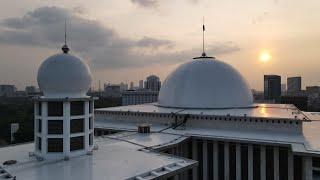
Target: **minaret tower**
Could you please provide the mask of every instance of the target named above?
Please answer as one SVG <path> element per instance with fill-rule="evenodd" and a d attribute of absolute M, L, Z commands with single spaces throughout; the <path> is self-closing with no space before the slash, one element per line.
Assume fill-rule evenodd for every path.
<path fill-rule="evenodd" d="M 85 95 L 90 88 L 92 79 L 90 70 L 87 64 L 80 58 L 70 54 L 66 41 L 66 32 L 65 35 L 65 43 L 62 47 L 63 52 L 52 56 L 48 58 L 40 65 L 37 76 L 37 80 L 40 88 L 44 95 L 35 99 L 35 105 L 35 151 L 35 155 L 40 158 L 47 159 L 53 159 L 57 160 L 62 159 L 68 160 L 70 158 L 81 155 L 91 154 L 93 150 L 94 126 L 94 101 L 96 98 Z"/>

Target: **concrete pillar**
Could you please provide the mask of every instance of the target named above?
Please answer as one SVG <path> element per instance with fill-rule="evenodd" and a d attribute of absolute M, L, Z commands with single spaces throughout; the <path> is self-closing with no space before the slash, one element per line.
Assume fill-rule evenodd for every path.
<path fill-rule="evenodd" d="M 238 144 L 237 142 L 236 147 L 236 180 L 241 180 L 241 144 Z"/>
<path fill-rule="evenodd" d="M 190 149 L 188 145 L 189 145 L 189 142 L 186 142 L 188 143 L 184 143 L 182 146 L 182 150 L 183 148 L 182 153 L 183 157 L 190 158 L 189 155 Z M 182 179 L 185 180 L 189 180 L 189 171 L 185 171 L 181 174 L 183 174 Z"/>
<path fill-rule="evenodd" d="M 38 117 L 37 119 L 38 114 L 39 114 L 37 110 L 38 108 L 38 103 L 40 102 L 34 102 L 34 140 L 35 144 L 34 142 L 35 147 L 34 147 L 36 152 L 37 150 L 38 152 L 38 143 L 39 144 L 38 140 L 37 136 L 38 138 L 37 134 L 39 133 L 38 130 L 38 125 L 39 127 L 38 121 Z M 43 148 L 41 147 L 39 147 L 39 148 Z"/>
<path fill-rule="evenodd" d="M 230 176 L 229 167 L 229 144 L 230 143 L 226 142 L 224 144 L 224 180 L 229 180 L 229 174 Z"/>
<path fill-rule="evenodd" d="M 174 178 L 174 180 L 179 180 L 178 175 L 175 175 Z"/>
<path fill-rule="evenodd" d="M 260 145 L 260 172 L 261 180 L 266 180 L 266 147 L 262 145 L 261 147 Z"/>
<path fill-rule="evenodd" d="M 64 118 L 63 125 L 63 139 L 64 143 L 63 145 L 64 151 L 64 155 L 65 157 L 69 157 L 70 155 L 70 103 L 69 101 L 65 101 L 63 104 L 63 114 Z"/>
<path fill-rule="evenodd" d="M 219 163 L 218 158 L 218 143 L 219 142 L 215 141 L 213 143 L 213 180 L 218 180 L 219 176 L 218 175 L 218 161 Z"/>
<path fill-rule="evenodd" d="M 179 143 L 177 146 L 177 155 L 180 157 L 182 157 L 182 146 L 183 148 L 182 143 Z M 178 179 L 181 180 L 182 180 L 182 176 L 183 174 L 182 173 L 184 172 L 182 172 L 178 174 Z"/>
<path fill-rule="evenodd" d="M 293 180 L 294 178 L 294 160 L 292 150 L 290 147 L 288 150 L 288 179 L 291 180 L 291 179 Z"/>
<path fill-rule="evenodd" d="M 274 154 L 273 152 L 274 156 L 274 180 L 279 180 L 280 176 L 279 175 L 279 147 L 274 147 Z"/>
<path fill-rule="evenodd" d="M 48 121 L 48 102 L 40 102 L 42 103 L 41 108 L 42 108 L 41 117 L 42 124 L 41 141 L 41 152 L 44 154 L 48 153 L 47 152 L 47 139 L 48 129 L 47 125 Z"/>
<path fill-rule="evenodd" d="M 253 180 L 253 146 L 250 144 L 248 144 L 248 180 Z"/>
<path fill-rule="evenodd" d="M 84 128 L 85 138 L 84 136 L 85 141 L 84 145 L 85 151 L 86 149 L 89 153 L 89 136 L 90 132 L 89 125 L 89 101 L 84 101 L 85 110 L 84 113 L 85 111 L 84 124 Z"/>
<path fill-rule="evenodd" d="M 192 159 L 194 160 L 198 160 L 198 154 L 197 141 L 196 139 L 192 139 Z M 192 171 L 193 179 L 193 180 L 197 180 L 198 178 L 198 167 L 194 167 Z"/>
<path fill-rule="evenodd" d="M 203 180 L 207 180 L 208 178 L 208 153 L 207 140 L 203 140 L 203 144 L 202 142 L 203 146 Z"/>
<path fill-rule="evenodd" d="M 303 161 L 302 159 L 303 163 L 303 180 L 311 180 L 313 179 L 312 164 L 312 157 L 306 156 L 302 157 Z"/>

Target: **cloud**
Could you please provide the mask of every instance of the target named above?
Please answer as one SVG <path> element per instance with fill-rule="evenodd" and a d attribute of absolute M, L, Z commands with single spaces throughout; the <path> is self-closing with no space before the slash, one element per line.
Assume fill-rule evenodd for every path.
<path fill-rule="evenodd" d="M 21 17 L 15 17 L 6 19 L 0 22 L 0 44 L 10 44 L 22 46 L 37 47 L 44 47 L 55 48 L 59 45 L 62 45 L 64 41 L 64 22 L 67 18 L 67 42 L 71 49 L 71 53 L 76 53 L 86 59 L 97 69 L 112 69 L 117 68 L 140 67 L 155 64 L 171 64 L 187 60 L 201 53 L 202 49 L 191 49 L 178 52 L 172 52 L 176 44 L 169 40 L 145 36 L 140 39 L 130 39 L 121 37 L 115 30 L 101 24 L 100 22 L 87 19 L 79 15 L 79 12 L 84 13 L 87 12 L 78 6 L 75 11 L 58 7 L 41 7 L 27 13 Z M 208 46 L 207 55 L 217 55 L 230 53 L 240 50 L 233 42 L 218 42 L 212 46 Z M 168 48 L 172 51 L 167 51 Z"/>
<path fill-rule="evenodd" d="M 149 8 L 154 8 L 158 6 L 159 4 L 158 0 L 131 0 L 131 2 L 138 5 L 142 7 Z"/>
<path fill-rule="evenodd" d="M 198 0 L 188 0 L 189 2 L 193 4 L 196 4 L 200 1 Z"/>
<path fill-rule="evenodd" d="M 173 47 L 173 43 L 172 42 L 168 40 L 164 40 L 147 37 L 145 37 L 141 39 L 136 42 L 135 45 L 139 47 L 147 47 L 155 49 L 162 47 L 169 47 L 167 48 Z"/>
<path fill-rule="evenodd" d="M 262 13 L 257 16 L 253 17 L 252 22 L 254 24 L 262 23 L 269 15 L 270 13 L 267 11 L 266 11 Z"/>

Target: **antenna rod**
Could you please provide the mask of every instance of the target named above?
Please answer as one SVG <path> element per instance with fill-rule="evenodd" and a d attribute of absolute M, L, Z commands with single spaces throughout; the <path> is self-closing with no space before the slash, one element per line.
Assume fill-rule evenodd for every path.
<path fill-rule="evenodd" d="M 66 30 L 66 18 L 65 21 L 65 46 L 66 44 L 66 37 L 67 39 Z"/>
<path fill-rule="evenodd" d="M 67 34 L 66 30 L 67 31 L 66 27 L 67 29 L 66 24 L 66 18 L 65 20 L 65 35 L 64 33 L 65 37 L 64 35 L 64 41 L 65 43 L 62 47 L 62 49 L 63 53 L 67 54 L 70 49 L 69 48 L 66 43 Z"/>
<path fill-rule="evenodd" d="M 204 33 L 205 29 L 204 20 L 204 16 L 203 18 L 203 53 L 205 53 L 204 48 Z"/>

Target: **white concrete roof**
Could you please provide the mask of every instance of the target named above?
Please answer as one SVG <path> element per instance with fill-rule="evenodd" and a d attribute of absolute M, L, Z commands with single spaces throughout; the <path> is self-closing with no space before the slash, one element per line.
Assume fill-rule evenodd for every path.
<path fill-rule="evenodd" d="M 80 97 L 86 97 L 86 94 L 91 86 L 92 77 L 91 76 L 91 72 L 88 65 L 80 58 L 70 54 L 60 53 L 49 57 L 40 65 L 37 76 L 38 83 L 41 90 L 46 98 L 56 98 L 67 97 L 71 98 Z"/>
<path fill-rule="evenodd" d="M 171 127 L 160 125 L 153 125 L 151 129 L 152 132 L 157 132 L 168 133 L 172 135 L 178 135 L 203 138 L 214 139 L 225 141 L 234 141 L 254 143 L 263 144 L 268 144 L 287 145 L 292 147 L 294 153 L 300 153 L 315 154 L 320 155 L 320 130 L 320 120 L 315 121 L 304 122 L 303 126 L 303 130 L 302 134 L 294 134 L 294 133 L 262 131 L 253 130 L 251 131 L 246 131 L 236 127 L 227 129 L 216 129 L 201 127 L 197 127 L 187 126 L 182 130 L 181 128 L 175 129 Z M 104 122 L 100 121 L 95 123 L 98 128 L 123 130 L 136 131 L 137 127 L 136 124 L 134 124 L 112 121 L 114 122 Z"/>
<path fill-rule="evenodd" d="M 226 115 L 234 116 L 243 116 L 246 114 L 247 117 L 272 118 L 294 119 L 296 115 L 298 119 L 308 118 L 302 113 L 297 114 L 300 110 L 293 105 L 287 104 L 254 104 L 254 107 L 250 108 L 235 108 L 229 109 L 231 108 L 223 109 L 194 109 L 174 108 L 170 108 L 160 107 L 155 103 L 148 103 L 150 104 L 131 105 L 127 106 L 123 106 L 104 108 L 95 109 L 96 112 L 102 111 L 111 112 L 129 112 L 154 113 L 167 114 L 174 113 L 179 114 L 202 115 L 228 116 Z"/>
<path fill-rule="evenodd" d="M 299 125 L 289 125 L 275 123 L 274 127 L 280 126 L 280 130 L 274 131 L 267 129 L 259 128 L 259 126 L 264 127 L 267 123 L 258 121 L 258 122 L 251 125 L 252 129 L 242 128 L 245 124 L 245 122 L 224 121 L 213 121 L 202 119 L 189 119 L 184 130 L 178 129 L 180 128 L 174 129 L 169 125 L 159 122 L 164 120 L 162 115 L 162 118 L 150 116 L 144 116 L 144 122 L 147 122 L 148 117 L 153 124 L 151 128 L 151 132 L 157 132 L 168 133 L 178 135 L 215 139 L 255 143 L 287 145 L 292 147 L 294 153 L 303 153 L 320 155 L 320 113 L 312 112 L 301 112 L 294 105 L 278 104 L 256 104 L 257 108 L 225 109 L 185 109 L 167 108 L 159 107 L 154 104 L 141 104 L 143 105 L 125 106 L 108 108 L 96 109 L 96 113 L 105 111 L 113 113 L 125 112 L 129 111 L 133 113 L 137 112 L 142 113 L 170 114 L 172 112 L 178 115 L 182 115 L 186 114 L 204 116 L 208 115 L 219 116 L 228 116 L 226 115 L 244 117 L 244 113 L 248 117 L 262 118 L 278 120 L 279 119 L 299 121 Z M 96 114 L 96 117 L 100 116 L 95 122 L 95 127 L 134 131 L 138 130 L 134 119 L 130 122 L 130 116 L 125 120 L 121 120 L 121 115 L 113 115 L 106 114 L 106 116 L 110 116 L 108 120 L 104 120 L 102 115 Z M 286 128 L 297 128 L 302 127 L 301 131 L 292 130 L 292 132 L 287 131 Z M 112 117 L 115 117 L 120 116 L 116 119 L 112 120 Z M 220 126 L 221 123 L 225 123 L 225 126 Z M 226 125 L 228 122 L 230 126 Z"/>
<path fill-rule="evenodd" d="M 227 63 L 211 58 L 204 58 L 190 61 L 181 65 L 171 73 L 167 77 L 164 81 L 159 93 L 158 101 L 160 106 L 169 107 L 194 108 L 226 108 L 249 107 L 253 105 L 253 98 L 251 90 L 247 82 L 237 70 Z"/>
<path fill-rule="evenodd" d="M 2 168 L 18 179 L 29 180 L 39 179 L 54 180 L 58 179 L 79 180 L 99 180 L 104 179 L 113 180 L 134 178 L 139 176 L 147 179 L 151 179 L 158 177 L 175 174 L 177 172 L 164 170 L 164 167 L 169 167 L 174 170 L 190 168 L 198 162 L 153 151 L 146 150 L 145 147 L 155 146 L 163 144 L 167 144 L 171 141 L 178 141 L 184 139 L 180 136 L 162 134 L 138 135 L 135 133 L 125 133 L 123 134 L 113 135 L 109 137 L 100 137 L 94 141 L 98 146 L 98 150 L 94 150 L 93 155 L 86 155 L 72 158 L 67 161 L 38 161 L 34 156 L 29 157 L 28 152 L 34 152 L 34 143 L 25 144 L 0 148 L 0 160 Z M 4 166 L 2 164 L 3 162 L 11 159 L 19 161 L 16 165 Z M 151 174 L 152 171 L 158 172 Z M 154 174 L 160 174 L 156 177 Z"/>

